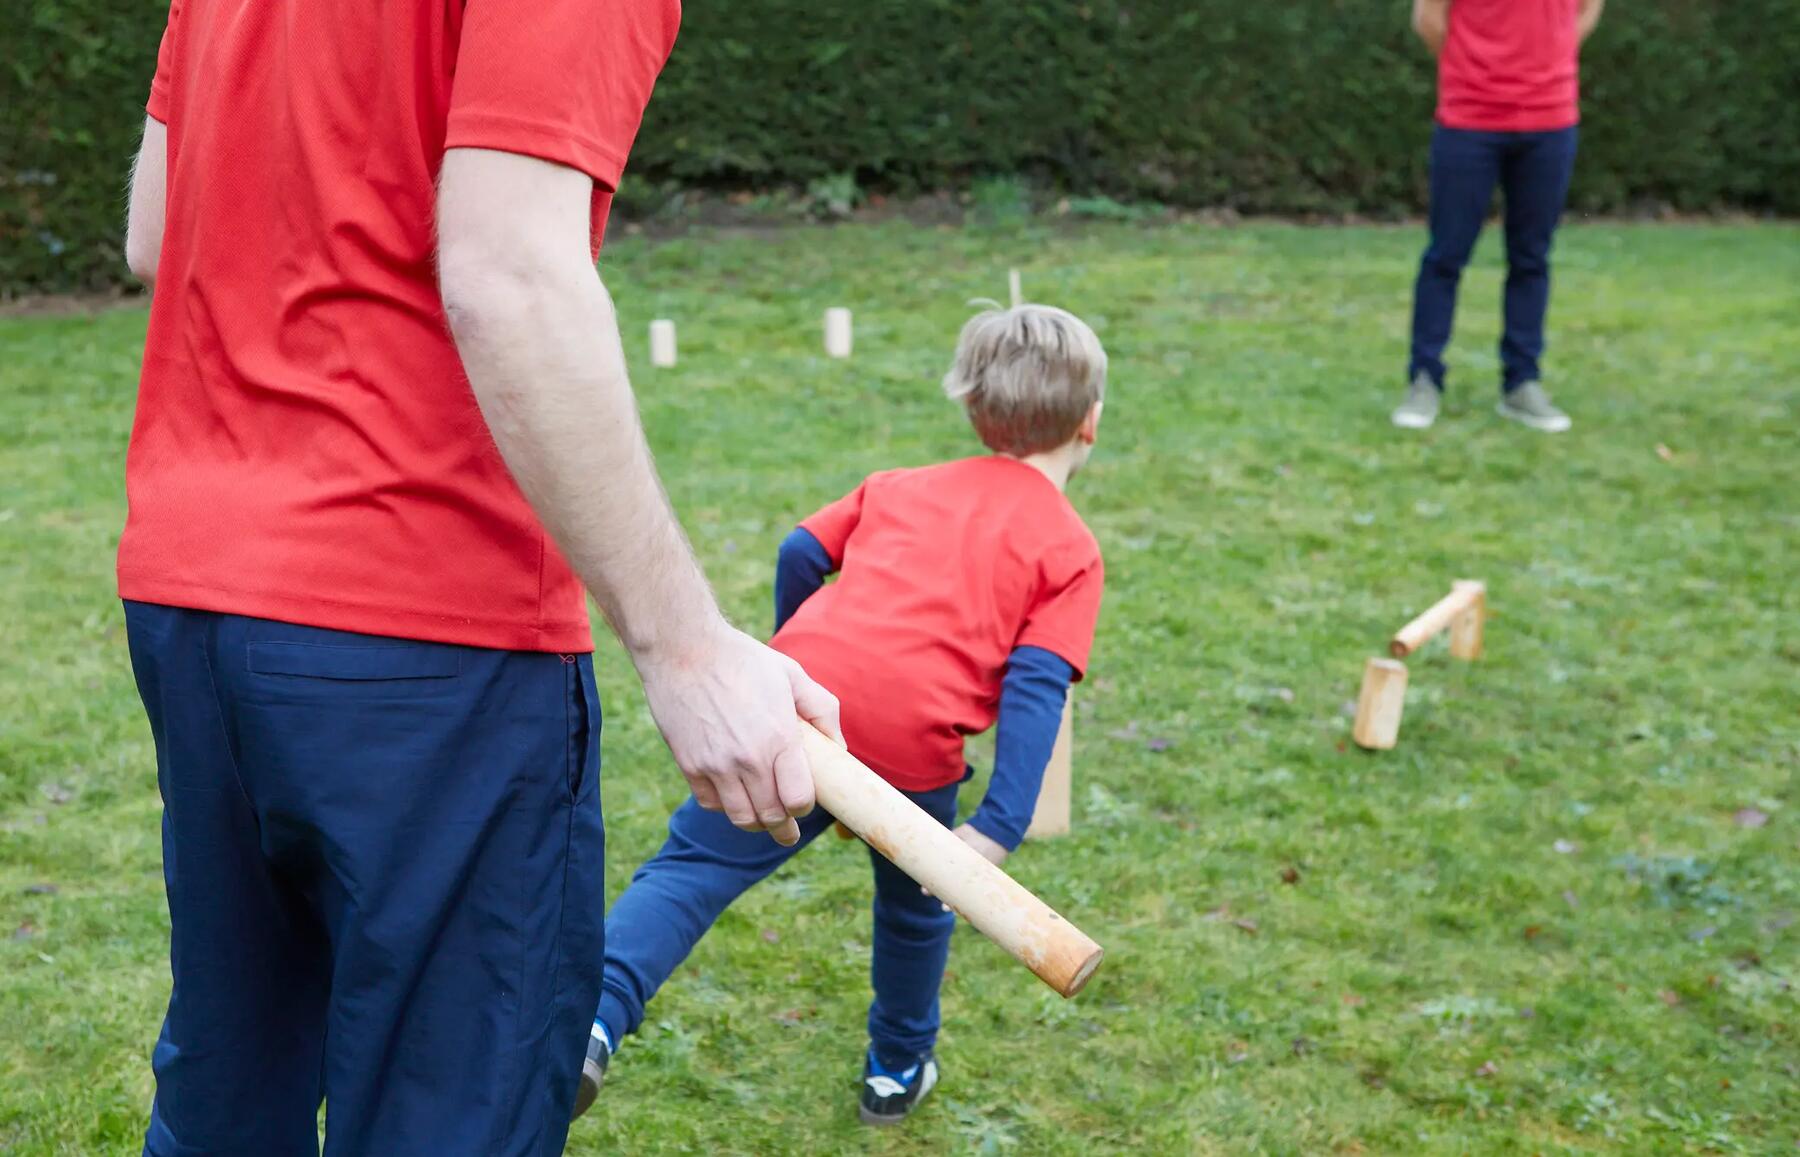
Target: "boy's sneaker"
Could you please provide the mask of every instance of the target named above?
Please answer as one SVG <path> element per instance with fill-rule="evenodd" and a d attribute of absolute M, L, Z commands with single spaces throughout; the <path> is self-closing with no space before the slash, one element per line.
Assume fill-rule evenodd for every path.
<path fill-rule="evenodd" d="M 1538 382 L 1528 381 L 1505 393 L 1497 409 L 1501 416 L 1541 431 L 1554 433 L 1568 430 L 1573 425 L 1568 415 L 1556 407 Z"/>
<path fill-rule="evenodd" d="M 865 1060 L 859 1115 L 863 1124 L 884 1125 L 899 1123 L 912 1113 L 937 1083 L 938 1067 L 933 1054 L 927 1054 L 902 1072 L 883 1068 L 871 1049 Z"/>
<path fill-rule="evenodd" d="M 1441 392 L 1427 374 L 1419 373 L 1410 384 L 1405 399 L 1392 413 L 1391 420 L 1395 426 L 1410 429 L 1425 429 L 1433 425 L 1439 412 Z"/>
<path fill-rule="evenodd" d="M 602 1027 L 597 1021 L 591 1030 L 571 1120 L 580 1118 L 592 1105 L 596 1099 L 604 1080 L 612 1051 Z"/>

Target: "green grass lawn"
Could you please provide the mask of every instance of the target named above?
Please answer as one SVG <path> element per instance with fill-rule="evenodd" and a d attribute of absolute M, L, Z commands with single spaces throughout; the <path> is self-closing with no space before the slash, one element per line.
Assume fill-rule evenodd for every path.
<path fill-rule="evenodd" d="M 682 364 L 637 383 L 666 480 L 725 603 L 742 622 L 766 630 L 774 545 L 796 520 L 876 469 L 974 452 L 973 436 L 935 387 L 971 297 L 1004 295 L 1007 266 L 1022 268 L 1027 294 L 1089 317 L 1113 358 L 1102 444 L 1072 494 L 1106 549 L 1110 584 L 1090 681 L 1078 691 L 1075 834 L 1017 855 L 1012 870 L 1106 945 L 1109 959 L 1082 997 L 1065 1003 L 971 930 L 959 929 L 945 993 L 944 1083 L 917 1120 L 877 1136 L 854 1123 L 866 993 L 869 879 L 860 848 L 827 839 L 731 911 L 667 988 L 569 1147 L 572 1153 L 1781 1153 L 1800 1144 L 1800 592 L 1800 230 L 1792 226 L 1571 226 L 1560 242 L 1548 381 L 1576 428 L 1547 438 L 1494 416 L 1499 253 L 1491 236 L 1467 279 L 1447 414 L 1423 436 L 1392 430 L 1419 230 L 1101 226 L 1072 231 L 929 229 L 897 225 L 617 240 L 604 262 L 638 365 L 651 316 L 679 320 Z M 0 1152 L 134 1154 L 151 1090 L 147 1059 L 168 984 L 152 748 L 130 678 L 111 572 L 143 311 L 0 321 Z M 1388 634 L 1462 576 L 1486 579 L 1493 615 L 1482 660 L 1453 664 L 1440 640 L 1417 656 L 1399 748 L 1372 756 L 1350 745 L 1346 703 Z M 602 652 L 610 889 L 654 850 L 683 789 L 615 647 Z M 822 358 L 818 317 L 836 303 L 856 310 L 856 358 Z"/>

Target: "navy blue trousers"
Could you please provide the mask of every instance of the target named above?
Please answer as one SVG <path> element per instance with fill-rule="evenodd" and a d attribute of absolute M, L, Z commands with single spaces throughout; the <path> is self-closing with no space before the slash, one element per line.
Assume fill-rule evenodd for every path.
<path fill-rule="evenodd" d="M 1451 337 L 1459 283 L 1488 214 L 1496 186 L 1504 192 L 1505 249 L 1508 269 L 1503 298 L 1503 332 L 1499 350 L 1505 391 L 1539 378 L 1550 286 L 1550 250 L 1566 199 L 1577 148 L 1577 128 L 1548 132 L 1483 132 L 1439 127 L 1433 133 L 1430 161 L 1430 238 L 1415 285 L 1409 381 L 1423 373 L 1442 390 L 1446 373 L 1443 355 Z"/>
<path fill-rule="evenodd" d="M 603 830 L 597 789 L 599 716 L 590 656 L 504 652 L 372 637 L 203 612 L 126 603 L 131 660 L 154 735 L 163 810 L 164 867 L 171 924 L 172 995 L 152 1060 L 157 1089 L 144 1151 L 152 1157 L 317 1157 L 320 1102 L 324 1101 L 327 1157 L 550 1157 L 562 1153 L 597 985 L 591 963 L 602 951 Z"/>
<path fill-rule="evenodd" d="M 738 831 L 720 814 L 703 810 L 690 799 L 671 816 L 667 841 L 655 857 L 642 866 L 606 916 L 608 930 L 599 1016 L 614 1042 L 637 1030 L 644 1018 L 646 1004 L 728 906 L 749 887 L 769 875 L 829 827 L 833 818 L 820 808 L 799 821 L 801 840 L 785 849 L 764 834 Z M 939 994 L 955 920 L 939 901 L 923 894 L 917 883 L 871 848 L 875 882 L 871 976 L 874 994 L 867 1021 L 871 1044 L 885 1067 L 903 1069 L 934 1046 L 940 1021 Z M 929 792 L 904 794 L 942 824 L 950 827 L 955 820 L 957 783 Z"/>

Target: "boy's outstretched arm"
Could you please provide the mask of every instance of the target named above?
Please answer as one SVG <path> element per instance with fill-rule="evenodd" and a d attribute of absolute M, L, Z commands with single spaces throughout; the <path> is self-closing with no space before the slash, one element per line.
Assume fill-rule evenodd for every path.
<path fill-rule="evenodd" d="M 774 585 L 774 629 L 778 631 L 804 602 L 820 589 L 826 577 L 837 569 L 826 549 L 812 533 L 797 526 L 783 541 L 779 547 Z"/>
<path fill-rule="evenodd" d="M 1069 663 L 1051 651 L 1028 645 L 1017 647 L 1010 655 L 1003 683 L 997 726 L 995 765 L 986 796 L 964 826 L 993 842 L 1002 854 L 1014 851 L 1023 839 L 1035 809 L 1045 769 L 1053 751 L 1074 669 Z M 997 861 L 991 849 L 975 844 L 989 859 Z"/>

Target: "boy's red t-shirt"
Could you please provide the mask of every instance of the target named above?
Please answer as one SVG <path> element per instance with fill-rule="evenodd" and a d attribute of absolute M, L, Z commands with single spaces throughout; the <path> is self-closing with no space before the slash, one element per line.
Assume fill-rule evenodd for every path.
<path fill-rule="evenodd" d="M 593 178 L 592 242 L 597 247 L 615 186 L 680 19 L 679 0 L 382 0 L 173 0 L 147 112 L 168 127 L 167 216 L 127 467 L 129 513 L 117 564 L 123 598 L 377 634 L 512 649 L 578 651 L 592 648 L 583 590 L 505 468 L 476 405 L 445 321 L 434 270 L 436 182 L 446 148 L 473 147 L 530 155 L 579 169 Z"/>
<path fill-rule="evenodd" d="M 1008 655 L 1019 645 L 1042 647 L 1067 661 L 1080 679 L 1088 663 L 1104 584 L 1103 562 L 1096 541 L 1061 491 L 1037 469 L 1015 459 L 993 456 L 871 475 L 858 489 L 803 521 L 840 569 L 839 577 L 806 600 L 771 641 L 840 699 L 844 735 L 850 750 L 897 788 L 928 791 L 963 779 L 964 738 L 994 725 Z"/>
<path fill-rule="evenodd" d="M 1579 0 L 1454 0 L 1450 7 L 1447 39 L 1439 59 L 1437 122 L 1448 128 L 1508 132 L 1549 131 L 1569 128 L 1579 123 Z"/>

